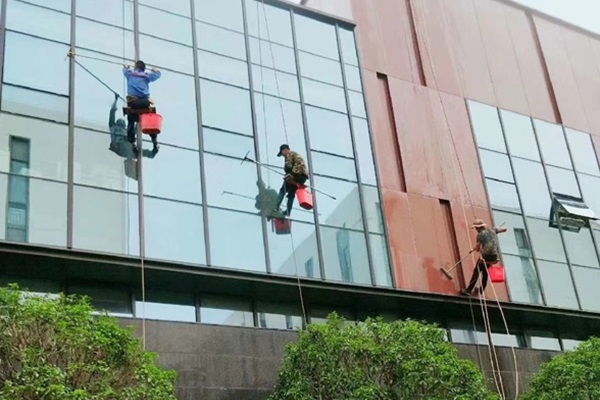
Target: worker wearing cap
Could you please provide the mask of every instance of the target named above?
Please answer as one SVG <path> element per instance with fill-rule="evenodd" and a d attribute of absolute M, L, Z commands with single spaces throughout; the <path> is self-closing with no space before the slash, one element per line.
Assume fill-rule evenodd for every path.
<path fill-rule="evenodd" d="M 304 160 L 299 154 L 291 150 L 288 144 L 284 144 L 280 146 L 279 153 L 276 155 L 279 157 L 283 156 L 285 158 L 284 171 L 285 173 L 284 182 L 280 190 L 276 205 L 274 211 L 279 212 L 281 204 L 286 193 L 288 198 L 287 205 L 286 215 L 290 217 L 298 185 L 304 185 L 308 178 L 308 169 Z"/>
<path fill-rule="evenodd" d="M 470 295 L 474 290 L 480 274 L 482 274 L 482 285 L 480 291 L 482 293 L 484 292 L 488 281 L 488 272 L 487 268 L 489 264 L 493 264 L 499 262 L 499 246 L 497 234 L 506 232 L 507 228 L 488 228 L 485 222 L 480 219 L 476 219 L 471 227 L 477 231 L 476 246 L 474 250 L 480 253 L 481 257 L 478 261 L 473 272 L 470 282 L 466 289 L 459 292 L 463 295 Z"/>

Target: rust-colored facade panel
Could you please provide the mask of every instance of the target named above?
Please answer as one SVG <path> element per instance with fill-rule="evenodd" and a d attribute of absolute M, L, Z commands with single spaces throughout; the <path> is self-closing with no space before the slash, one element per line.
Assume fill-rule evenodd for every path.
<path fill-rule="evenodd" d="M 498 106 L 507 109 L 524 114 L 530 114 L 527 97 L 524 90 L 516 56 L 504 11 L 507 6 L 495 1 L 473 1 L 475 7 L 483 41 L 495 94 Z"/>
<path fill-rule="evenodd" d="M 552 122 L 558 122 L 553 103 L 553 97 L 546 78 L 546 73 L 541 51 L 538 47 L 535 36 L 534 27 L 529 17 L 524 10 L 509 6 L 505 6 L 504 11 L 511 36 L 511 40 L 516 56 L 521 77 L 521 82 L 527 97 L 531 116 Z"/>
<path fill-rule="evenodd" d="M 533 17 L 550 78 L 553 86 L 557 104 L 564 125 L 577 129 L 589 132 L 590 128 L 579 93 L 563 35 L 562 28 L 554 23 L 539 17 L 535 16 Z"/>
<path fill-rule="evenodd" d="M 357 26 L 355 31 L 358 48 L 361 58 L 361 63 L 364 72 L 365 69 L 378 72 L 385 73 L 386 67 L 384 49 L 382 45 L 382 40 L 378 12 L 376 7 L 371 7 L 369 3 L 359 0 L 352 0 L 353 12 Z"/>

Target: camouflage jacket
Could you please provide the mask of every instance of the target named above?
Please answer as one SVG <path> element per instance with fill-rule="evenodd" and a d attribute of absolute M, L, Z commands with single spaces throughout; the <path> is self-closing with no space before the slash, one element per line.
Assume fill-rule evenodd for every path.
<path fill-rule="evenodd" d="M 295 152 L 291 151 L 287 157 L 286 157 L 284 169 L 286 173 L 292 173 L 307 176 L 308 178 L 308 169 L 304 160 L 302 156 Z"/>

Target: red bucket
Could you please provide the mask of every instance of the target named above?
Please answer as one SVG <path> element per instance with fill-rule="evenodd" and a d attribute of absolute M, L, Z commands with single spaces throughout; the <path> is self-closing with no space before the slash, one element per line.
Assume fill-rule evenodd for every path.
<path fill-rule="evenodd" d="M 311 193 L 306 190 L 306 187 L 302 186 L 300 186 L 296 193 L 296 196 L 301 207 L 307 210 L 312 210 L 313 208 L 313 198 Z"/>
<path fill-rule="evenodd" d="M 275 218 L 277 219 L 273 219 L 273 224 L 275 229 L 275 233 L 278 235 L 283 235 L 292 233 L 291 232 L 291 220 L 287 219 L 281 219 Z"/>
<path fill-rule="evenodd" d="M 161 131 L 163 119 L 161 115 L 153 113 L 140 114 L 140 124 L 142 132 L 146 134 L 159 134 Z"/>
<path fill-rule="evenodd" d="M 500 265 L 495 265 L 497 266 L 492 266 L 488 267 L 488 271 L 491 282 L 496 283 L 504 283 L 505 281 L 505 269 L 504 267 Z"/>

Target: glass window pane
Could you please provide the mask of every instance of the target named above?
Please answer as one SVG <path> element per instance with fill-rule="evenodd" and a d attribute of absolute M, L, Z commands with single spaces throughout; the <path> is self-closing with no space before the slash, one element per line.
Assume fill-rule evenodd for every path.
<path fill-rule="evenodd" d="M 530 159 L 536 161 L 540 161 L 540 156 L 531 120 L 531 118 L 526 116 L 509 111 L 504 110 L 500 110 L 503 125 L 509 150 L 511 155 Z"/>
<path fill-rule="evenodd" d="M 573 272 L 580 301 L 583 310 L 600 312 L 600 296 L 598 296 L 598 289 L 600 286 L 600 270 L 587 268 L 573 267 Z"/>
<path fill-rule="evenodd" d="M 353 159 L 350 159 L 313 151 L 312 154 L 312 158 L 313 172 L 317 174 L 330 176 L 331 177 L 340 178 L 356 182 L 357 180 L 355 164 Z"/>
<path fill-rule="evenodd" d="M 479 147 L 506 153 L 507 151 L 497 110 L 496 108 L 481 103 L 470 101 L 468 103 L 473 130 L 477 140 L 477 144 Z"/>
<path fill-rule="evenodd" d="M 564 351 L 568 351 L 575 350 L 583 341 L 578 340 L 566 339 L 562 339 L 562 342 Z"/>
<path fill-rule="evenodd" d="M 3 111 L 24 115 L 34 116 L 58 122 L 68 123 L 68 97 L 63 97 L 4 84 L 2 91 L 1 107 Z"/>
<path fill-rule="evenodd" d="M 242 34 L 210 25 L 200 22 L 196 22 L 197 47 L 201 49 L 214 52 L 225 55 L 244 60 L 247 58 L 244 36 Z"/>
<path fill-rule="evenodd" d="M 581 186 L 581 190 L 583 194 L 583 198 L 587 206 L 594 211 L 596 215 L 600 217 L 600 178 L 594 177 L 588 175 L 578 174 L 579 182 Z"/>
<path fill-rule="evenodd" d="M 244 32 L 242 12 L 242 5 L 241 0 L 221 0 L 217 1 L 211 0 L 194 0 L 195 4 L 195 18 L 198 20 L 235 30 L 240 32 Z"/>
<path fill-rule="evenodd" d="M 77 18 L 76 25 L 76 35 L 77 47 L 100 52 L 120 57 L 124 59 L 127 57 L 131 57 L 135 54 L 133 32 L 91 21 L 81 18 Z"/>
<path fill-rule="evenodd" d="M 207 202 L 209 205 L 251 212 L 256 212 L 254 198 L 258 192 L 256 184 L 258 179 L 255 165 L 249 162 L 241 163 L 241 159 L 235 159 L 217 156 L 210 154 L 205 154 L 205 158 Z"/>
<path fill-rule="evenodd" d="M 62 42 L 68 44 L 70 43 L 70 15 L 35 6 L 21 1 L 13 0 L 9 0 L 8 4 L 6 26 L 9 29 L 37 36 Z"/>
<path fill-rule="evenodd" d="M 4 82 L 47 91 L 59 94 L 68 94 L 69 63 L 64 60 L 69 48 L 68 46 L 12 32 L 7 32 L 4 59 Z M 31 62 L 31 54 L 44 55 L 44 67 L 40 69 L 38 63 Z"/>
<path fill-rule="evenodd" d="M 50 2 L 46 0 L 28 0 L 28 2 L 42 6 L 69 13 L 71 9 L 71 0 L 54 0 Z M 0 9 L 1 11 L 1 6 Z"/>
<path fill-rule="evenodd" d="M 525 334 L 527 342 L 529 347 L 533 349 L 544 350 L 557 351 L 561 351 L 559 339 L 555 337 L 553 333 L 549 332 L 531 331 L 526 331 Z"/>
<path fill-rule="evenodd" d="M 192 46 L 192 32 L 190 19 L 141 5 L 139 7 L 139 25 L 140 32 L 153 35 L 161 38 Z M 175 0 L 170 2 L 177 3 Z"/>
<path fill-rule="evenodd" d="M 386 241 L 384 236 L 379 235 L 369 234 L 372 256 L 372 262 L 376 280 L 377 286 L 392 287 L 392 280 Z"/>
<path fill-rule="evenodd" d="M 68 289 L 68 294 L 76 294 L 84 296 L 88 296 L 91 300 L 93 306 L 96 310 L 104 312 L 105 311 L 114 316 L 133 316 L 131 297 L 130 293 L 127 288 L 84 285 L 71 285 Z"/>
<path fill-rule="evenodd" d="M 30 176 L 66 181 L 68 161 L 67 153 L 68 145 L 68 133 L 67 126 L 23 117 L 14 116 L 7 114 L 0 114 L 0 160 L 0 172 L 18 172 L 10 169 L 11 149 L 10 144 L 11 136 L 25 139 L 29 139 L 29 168 L 20 172 Z"/>
<path fill-rule="evenodd" d="M 293 49 L 291 48 L 262 40 L 259 43 L 259 40 L 251 37 L 250 40 L 250 47 L 251 63 L 291 73 L 292 74 L 296 74 L 296 61 Z"/>
<path fill-rule="evenodd" d="M 301 107 L 299 103 L 284 100 L 280 102 L 279 98 L 257 94 L 255 96 L 257 129 L 260 149 L 261 161 L 270 165 L 283 166 L 283 160 L 277 156 L 280 144 L 287 143 L 295 151 L 305 157 L 306 155 L 306 144 L 304 134 L 304 127 L 302 117 Z M 281 178 L 273 176 L 279 182 Z M 267 171 L 263 171 L 263 173 L 272 174 Z"/>
<path fill-rule="evenodd" d="M 500 182 L 488 179 L 485 180 L 491 204 L 493 208 L 501 210 L 520 213 L 521 211 L 519 200 L 516 190 L 515 185 Z"/>
<path fill-rule="evenodd" d="M 575 264 L 581 266 L 600 268 L 600 266 L 592 238 L 590 228 L 582 228 L 580 232 L 578 233 L 567 231 L 563 231 L 563 235 L 568 252 L 571 264 Z"/>
<path fill-rule="evenodd" d="M 225 267 L 266 273 L 264 245 L 261 233 L 262 229 L 260 217 L 242 213 L 209 208 L 209 228 L 212 264 L 214 266 Z"/>
<path fill-rule="evenodd" d="M 539 285 L 539 281 L 531 258 L 507 255 L 503 255 L 503 260 L 506 271 L 511 300 L 517 302 L 536 304 L 543 304 Z"/>
<path fill-rule="evenodd" d="M 553 261 L 566 262 L 566 259 L 563 246 L 558 229 L 549 227 L 549 224 L 547 220 L 541 220 L 533 218 L 527 218 L 532 245 L 537 259 L 543 259 Z"/>
<path fill-rule="evenodd" d="M 354 157 L 353 151 L 348 116 L 308 106 L 306 108 L 307 121 L 309 130 L 311 149 L 349 157 Z"/>
<path fill-rule="evenodd" d="M 335 27 L 332 25 L 306 17 L 302 15 L 294 14 L 294 20 L 296 31 L 298 49 L 313 53 L 319 55 L 339 60 L 339 55 Z"/>
<path fill-rule="evenodd" d="M 77 15 L 83 16 L 95 20 L 133 30 L 133 2 L 120 0 L 103 0 L 101 3 L 96 0 L 77 0 L 77 5 L 76 9 Z M 67 12 L 71 11 L 69 4 Z M 70 3 L 70 0 L 64 0 L 65 2 Z M 123 11 L 125 11 L 125 15 L 123 15 Z M 76 22 L 79 23 L 80 19 Z"/>
<path fill-rule="evenodd" d="M 542 283 L 548 306 L 554 306 L 578 309 L 578 305 L 568 266 L 563 264 L 545 261 L 538 261 L 538 267 L 540 271 Z"/>
<path fill-rule="evenodd" d="M 255 0 L 245 0 L 246 6 L 246 13 L 248 25 L 248 31 L 250 35 L 289 46 L 293 46 L 290 12 L 284 9 L 268 5 L 263 2 Z"/>
<path fill-rule="evenodd" d="M 254 90 L 257 92 L 269 94 L 275 96 L 297 101 L 300 101 L 297 76 L 267 68 L 262 68 L 253 64 L 252 69 Z"/>
<path fill-rule="evenodd" d="M 593 232 L 594 238 L 596 242 L 597 248 L 598 246 L 598 250 L 600 253 L 600 230 L 596 229 L 593 229 Z M 598 226 L 593 227 L 596 228 L 598 228 Z"/>
<path fill-rule="evenodd" d="M 338 31 L 341 44 L 344 62 L 353 65 L 358 66 L 358 59 L 355 41 L 354 32 L 350 30 L 339 28 Z"/>
<path fill-rule="evenodd" d="M 318 193 L 314 194 L 318 199 L 317 205 L 319 214 L 320 224 L 355 229 L 363 229 L 358 189 L 358 184 L 317 176 L 314 179 L 316 188 L 324 191 L 337 198 L 334 200 Z"/>
<path fill-rule="evenodd" d="M 313 105 L 345 113 L 347 112 L 347 108 L 346 101 L 343 89 L 332 85 L 320 83 L 309 79 L 303 78 L 302 83 L 304 91 L 304 97 L 306 104 Z"/>
<path fill-rule="evenodd" d="M 361 92 L 363 91 L 362 87 L 360 71 L 358 67 L 351 66 L 346 64 L 344 67 L 346 75 L 346 80 L 347 88 L 356 91 Z"/>
<path fill-rule="evenodd" d="M 202 210 L 200 206 L 150 198 L 146 197 L 144 206 L 146 215 L 145 224 L 145 245 L 146 257 L 150 258 L 198 264 L 206 264 Z"/>
<path fill-rule="evenodd" d="M 165 10 L 170 12 L 180 14 L 185 16 L 190 17 L 190 4 L 189 0 L 171 0 L 167 3 L 162 0 L 140 0 L 140 3 Z"/>
<path fill-rule="evenodd" d="M 371 284 L 371 279 L 369 269 L 369 263 L 366 250 L 366 243 L 364 233 L 351 231 L 343 229 L 330 228 L 321 226 L 321 235 L 323 254 L 325 265 L 326 280 L 341 281 L 350 283 L 367 284 Z"/>
<path fill-rule="evenodd" d="M 254 327 L 254 322 L 251 302 L 240 299 L 229 297 L 207 295 L 203 295 L 201 299 L 200 318 L 200 322 L 204 324 L 212 324 L 234 326 Z"/>
<path fill-rule="evenodd" d="M 154 38 L 146 35 L 140 34 L 140 58 L 145 61 L 148 67 L 161 67 L 180 72 L 190 74 L 194 74 L 193 65 L 193 52 L 191 47 L 177 44 Z"/>
<path fill-rule="evenodd" d="M 534 119 L 535 128 L 540 145 L 541 152 L 545 163 L 565 168 L 572 169 L 572 166 L 562 126 L 539 120 Z"/>
<path fill-rule="evenodd" d="M 450 332 L 452 343 L 465 344 L 473 344 L 488 345 L 488 337 L 486 332 L 480 331 L 473 331 L 472 328 L 450 328 Z"/>
<path fill-rule="evenodd" d="M 574 130 L 569 128 L 565 128 L 566 135 L 573 160 L 575 168 L 578 172 L 582 172 L 594 175 L 600 175 L 600 169 L 598 163 L 598 161 L 590 135 L 586 133 Z"/>
<path fill-rule="evenodd" d="M 299 56 L 302 76 L 329 83 L 339 86 L 343 86 L 341 67 L 340 63 L 335 61 L 300 51 Z"/>
<path fill-rule="evenodd" d="M 358 117 L 367 118 L 364 100 L 362 93 L 360 93 L 350 90 L 348 93 L 350 101 L 352 114 L 353 115 Z"/>
<path fill-rule="evenodd" d="M 196 311 L 193 296 L 181 295 L 177 293 L 171 293 L 146 291 L 145 302 L 140 301 L 136 301 L 135 310 L 135 315 L 138 319 L 143 316 L 147 319 L 184 322 L 196 322 Z M 141 298 L 141 294 L 139 294 L 136 298 Z"/>
<path fill-rule="evenodd" d="M 367 120 L 359 118 L 353 118 L 354 135 L 358 157 L 361 179 L 363 184 L 377 185 L 374 161 L 374 153 L 371 144 L 371 140 Z"/>
<path fill-rule="evenodd" d="M 73 246 L 78 249 L 129 255 L 139 255 L 138 206 L 137 195 L 103 190 L 90 189 L 85 187 L 74 186 L 74 209 Z"/>
<path fill-rule="evenodd" d="M 207 126 L 249 135 L 253 135 L 249 93 L 245 90 L 222 84 L 212 82 L 200 79 L 200 83 L 202 95 L 202 103 L 201 107 L 202 111 L 203 124 Z M 227 107 L 222 106 L 227 103 Z"/>
<path fill-rule="evenodd" d="M 544 218 L 548 218 L 550 213 L 551 205 L 551 201 L 545 176 L 542 165 L 538 163 L 519 159 L 513 159 L 513 167 L 519 189 L 524 212 L 526 215 Z"/>
<path fill-rule="evenodd" d="M 498 235 L 502 254 L 511 254 L 526 257 L 532 257 L 530 246 L 522 215 L 501 212 L 497 211 L 493 211 L 494 220 L 496 226 L 505 226 L 509 231 Z"/>
<path fill-rule="evenodd" d="M 298 306 L 294 305 L 278 303 L 257 303 L 257 315 L 260 328 L 292 330 L 298 329 L 302 327 L 302 322 L 301 311 Z"/>
<path fill-rule="evenodd" d="M 241 197 L 253 200 L 255 209 L 264 214 L 271 215 L 270 211 L 273 210 L 276 204 L 278 192 L 283 185 L 282 177 L 274 172 L 264 169 L 263 170 L 263 179 L 262 186 L 259 186 L 259 180 L 253 194 L 249 195 L 237 195 L 237 197 Z M 302 221 L 311 223 L 314 222 L 314 218 L 313 211 L 303 209 L 299 206 L 297 198 L 293 206 L 293 221 Z M 286 198 L 283 199 L 281 206 L 286 208 Z M 268 210 L 268 214 L 261 210 Z"/>
<path fill-rule="evenodd" d="M 508 156 L 496 152 L 480 149 L 480 155 L 485 177 L 512 183 L 514 182 L 511 165 Z"/>
<path fill-rule="evenodd" d="M 377 187 L 363 185 L 364 206 L 366 211 L 368 222 L 368 226 L 369 232 L 371 232 L 383 234 L 384 232 L 383 218 L 378 190 Z"/>
<path fill-rule="evenodd" d="M 577 180 L 573 171 L 563 169 L 550 166 L 546 168 L 551 188 L 553 193 L 557 193 L 562 194 L 573 196 L 578 198 L 582 197 L 579 191 Z"/>
<path fill-rule="evenodd" d="M 320 278 L 319 260 L 318 256 L 316 234 L 314 225 L 292 221 L 291 228 L 294 236 L 292 241 L 290 235 L 277 235 L 272 227 L 269 227 L 268 235 L 271 266 L 271 270 L 273 274 L 296 275 L 313 278 Z"/>
<path fill-rule="evenodd" d="M 241 87 L 249 88 L 249 84 L 247 63 L 242 61 L 236 60 L 211 53 L 203 51 L 198 51 L 199 74 L 201 77 L 222 82 Z"/>
<path fill-rule="evenodd" d="M 203 128 L 204 142 L 204 151 L 217 153 L 234 157 L 242 157 L 249 151 L 248 157 L 255 158 L 254 147 L 254 141 L 253 137 L 246 136 L 238 134 L 233 134 L 208 128 Z"/>

